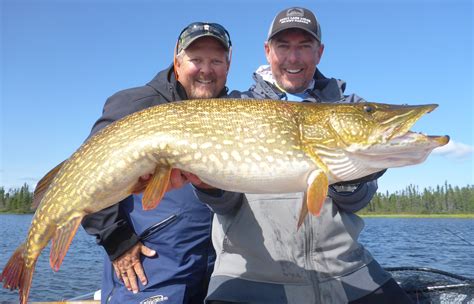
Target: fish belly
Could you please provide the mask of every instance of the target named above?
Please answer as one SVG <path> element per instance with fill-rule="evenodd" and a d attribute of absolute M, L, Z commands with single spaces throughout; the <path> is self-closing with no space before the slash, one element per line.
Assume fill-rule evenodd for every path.
<path fill-rule="evenodd" d="M 277 193 L 298 192 L 305 191 L 307 186 L 307 180 L 310 173 L 316 168 L 314 163 L 309 158 L 303 157 L 298 159 L 280 158 L 268 155 L 255 160 L 252 156 L 239 158 L 239 160 L 229 159 L 224 160 L 215 156 L 208 157 L 206 161 L 196 161 L 185 164 L 175 164 L 177 168 L 190 172 L 199 176 L 201 180 L 208 184 L 218 188 L 230 191 L 250 193 Z"/>

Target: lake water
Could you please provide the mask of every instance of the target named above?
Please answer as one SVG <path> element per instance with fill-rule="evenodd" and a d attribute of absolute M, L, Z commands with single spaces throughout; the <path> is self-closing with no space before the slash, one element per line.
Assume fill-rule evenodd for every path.
<path fill-rule="evenodd" d="M 474 219 L 398 219 L 365 218 L 366 226 L 360 240 L 370 251 L 380 264 L 386 267 L 401 266 L 417 266 L 430 267 L 474 278 Z M 78 232 L 66 256 L 59 272 L 52 271 L 48 263 L 49 247 L 45 249 L 39 259 L 37 264 L 30 295 L 30 301 L 49 301 L 66 299 L 92 292 L 100 288 L 101 268 L 103 257 L 102 249 L 95 244 L 95 240 L 84 232 L 81 228 Z M 31 219 L 33 215 L 0 215 L 0 230 L 1 234 L 0 249 L 0 269 L 2 269 L 15 249 L 25 238 Z M 18 299 L 17 292 L 0 288 L 0 303 L 17 303 Z"/>

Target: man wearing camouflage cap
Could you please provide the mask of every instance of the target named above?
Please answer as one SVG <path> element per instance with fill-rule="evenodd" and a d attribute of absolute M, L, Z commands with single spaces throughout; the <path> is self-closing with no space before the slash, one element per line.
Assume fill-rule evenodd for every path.
<path fill-rule="evenodd" d="M 170 182 L 173 188 L 181 188 L 167 192 L 157 208 L 149 211 L 141 210 L 141 195 L 132 195 L 120 203 L 85 218 L 82 224 L 88 233 L 96 236 L 97 243 L 104 247 L 107 254 L 105 261 L 101 297 L 102 303 L 202 303 L 205 295 L 215 256 L 210 238 L 211 224 L 213 215 L 209 208 L 197 199 L 190 184 L 181 185 L 179 171 L 173 170 Z M 113 122 L 131 113 L 159 104 L 189 99 L 225 97 L 228 91 L 225 85 L 230 64 L 231 42 L 228 32 L 220 25 L 215 23 L 197 22 L 187 26 L 179 35 L 172 65 L 159 73 L 146 85 L 121 91 L 110 97 L 105 104 L 102 116 L 94 125 L 91 135 Z M 146 176 L 141 182 L 146 183 Z"/>

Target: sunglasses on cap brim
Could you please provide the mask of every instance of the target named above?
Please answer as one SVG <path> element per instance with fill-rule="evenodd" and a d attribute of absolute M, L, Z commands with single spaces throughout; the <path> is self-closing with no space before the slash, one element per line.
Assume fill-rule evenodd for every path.
<path fill-rule="evenodd" d="M 186 40 L 193 40 L 194 37 L 200 36 L 204 33 L 210 33 L 219 39 L 225 45 L 226 49 L 230 49 L 232 45 L 228 31 L 224 27 L 219 24 L 215 23 L 196 22 L 189 25 L 179 34 L 177 44 L 176 52 L 178 52 L 180 44 L 184 44 Z"/>

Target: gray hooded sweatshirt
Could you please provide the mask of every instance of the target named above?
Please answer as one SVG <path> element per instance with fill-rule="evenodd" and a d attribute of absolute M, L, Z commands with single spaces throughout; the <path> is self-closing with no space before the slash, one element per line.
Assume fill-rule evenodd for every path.
<path fill-rule="evenodd" d="M 304 193 L 268 194 L 246 194 L 223 191 L 206 193 L 200 190 L 196 190 L 199 199 L 209 205 L 216 214 L 213 223 L 213 243 L 217 256 L 208 291 L 207 301 L 226 301 L 240 303 L 345 303 L 362 297 L 377 289 L 392 277 L 373 259 L 369 252 L 357 241 L 364 224 L 363 220 L 354 213 L 367 205 L 376 191 L 377 185 L 376 179 L 359 185 L 351 192 L 338 192 L 331 186 L 319 217 L 308 216 L 298 231 L 297 223 Z M 342 95 L 346 84 L 339 80 L 325 78 L 317 69 L 311 88 L 304 94 L 309 102 L 358 102 L 364 100 L 356 95 Z M 244 93 L 232 92 L 231 97 L 287 100 L 287 95 L 271 83 L 271 73 L 267 67 L 261 67 L 254 75 L 256 84 Z"/>

